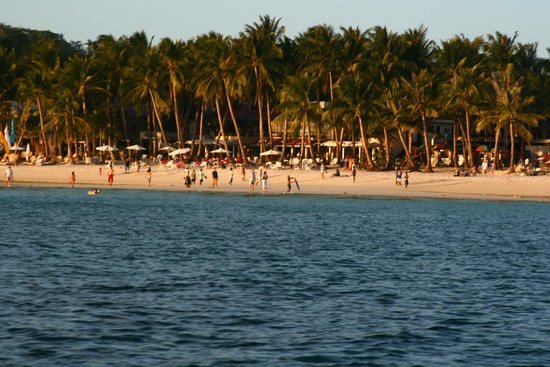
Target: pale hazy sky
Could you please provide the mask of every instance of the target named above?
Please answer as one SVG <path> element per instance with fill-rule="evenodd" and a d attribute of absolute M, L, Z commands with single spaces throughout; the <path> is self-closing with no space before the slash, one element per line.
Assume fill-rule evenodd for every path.
<path fill-rule="evenodd" d="M 212 30 L 227 35 L 237 35 L 245 26 L 258 20 L 259 14 L 282 18 L 281 24 L 285 26 L 287 36 L 293 37 L 311 26 L 326 23 L 337 28 L 341 26 L 358 26 L 363 29 L 377 25 L 387 26 L 392 31 L 401 32 L 409 28 L 424 25 L 428 27 L 430 38 L 438 42 L 461 33 L 469 37 L 484 35 L 498 31 L 511 35 L 518 31 L 520 42 L 538 42 L 540 56 L 548 57 L 546 50 L 550 45 L 550 0 L 325 0 L 195 0 L 0 0 L 2 11 L 0 22 L 13 26 L 52 31 L 63 34 L 67 40 L 80 41 L 95 40 L 99 34 L 111 34 L 117 37 L 144 30 L 149 37 L 155 36 L 156 41 L 164 37 L 185 40 Z"/>

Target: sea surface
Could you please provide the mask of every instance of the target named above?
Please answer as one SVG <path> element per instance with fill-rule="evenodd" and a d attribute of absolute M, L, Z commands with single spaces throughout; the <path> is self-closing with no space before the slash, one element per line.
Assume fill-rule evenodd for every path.
<path fill-rule="evenodd" d="M 148 191 L 106 190 L 99 196 L 88 196 L 85 189 L 11 187 L 0 189 L 2 228 L 0 244 L 0 366 L 472 366 L 550 366 L 550 203 L 437 200 L 372 199 L 287 195 L 208 194 Z"/>

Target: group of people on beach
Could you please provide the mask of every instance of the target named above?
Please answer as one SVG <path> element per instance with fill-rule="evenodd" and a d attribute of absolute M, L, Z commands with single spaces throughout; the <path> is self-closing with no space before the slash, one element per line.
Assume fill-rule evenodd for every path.
<path fill-rule="evenodd" d="M 403 172 L 400 167 L 396 167 L 395 182 L 396 186 L 402 186 L 402 180 L 404 177 L 404 184 L 405 188 L 407 188 L 409 184 L 409 172 L 407 171 L 404 172 L 404 176 L 403 177 Z"/>

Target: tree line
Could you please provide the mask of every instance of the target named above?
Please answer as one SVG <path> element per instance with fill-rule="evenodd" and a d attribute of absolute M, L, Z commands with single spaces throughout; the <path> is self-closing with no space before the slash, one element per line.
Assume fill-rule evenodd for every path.
<path fill-rule="evenodd" d="M 503 163 L 514 169 L 518 140 L 531 141 L 533 128 L 548 115 L 550 103 L 550 59 L 537 57 L 537 45 L 518 43 L 517 37 L 499 33 L 471 38 L 459 35 L 437 43 L 427 37 L 427 29 L 422 26 L 398 34 L 381 26 L 365 29 L 354 27 L 335 29 L 328 25 L 315 25 L 294 38 L 287 37 L 280 18 L 260 16 L 258 21 L 246 26 L 238 36 L 232 38 L 212 31 L 185 41 L 165 38 L 156 43 L 142 31 L 118 38 L 102 35 L 84 45 L 75 43 L 60 48 L 58 39 L 43 37 L 24 50 L 5 40 L 0 43 L 0 83 L 1 125 L 15 119 L 18 141 L 31 140 L 35 149 L 46 156 L 66 155 L 72 162 L 80 141 L 89 156 L 97 144 L 125 145 L 135 142 L 139 130 L 153 131 L 161 137 L 154 149 L 171 144 L 182 147 L 185 141 L 193 140 L 191 157 L 202 152 L 205 137 L 210 136 L 227 149 L 227 135 L 236 136 L 239 157 L 248 157 L 242 134 L 256 136 L 260 152 L 279 144 L 285 148 L 289 138 L 300 139 L 300 155 L 320 156 L 321 138 L 336 141 L 336 154 L 340 154 L 343 140 L 359 141 L 366 169 L 387 168 L 394 162 L 397 151 L 404 153 L 403 164 L 412 167 L 422 165 L 426 171 L 432 172 L 430 126 L 435 118 L 453 119 L 453 162 L 457 163 L 457 154 L 463 154 L 467 168 L 476 165 L 473 135 L 492 136 L 496 153 L 506 146 L 508 162 L 499 162 L 499 154 L 494 155 L 497 168 Z M 412 136 L 422 136 L 423 162 L 415 162 Z M 238 111 L 248 108 L 255 111 L 255 127 L 239 119 Z M 368 142 L 377 137 L 384 155 L 375 162 Z M 275 142 L 275 126 L 281 126 L 280 142 Z M 177 140 L 169 141 L 167 132 L 175 132 Z"/>

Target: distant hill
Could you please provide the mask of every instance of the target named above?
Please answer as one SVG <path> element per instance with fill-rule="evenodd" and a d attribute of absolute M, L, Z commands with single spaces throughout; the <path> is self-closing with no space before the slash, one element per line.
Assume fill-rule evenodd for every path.
<path fill-rule="evenodd" d="M 61 53 L 68 54 L 76 51 L 82 49 L 81 44 L 77 42 L 69 42 L 65 40 L 62 34 L 59 34 L 48 31 L 42 31 L 16 27 L 14 27 L 0 23 L 0 45 L 13 47 L 19 57 L 20 56 L 27 52 L 35 43 L 45 40 L 54 40 Z"/>

